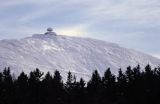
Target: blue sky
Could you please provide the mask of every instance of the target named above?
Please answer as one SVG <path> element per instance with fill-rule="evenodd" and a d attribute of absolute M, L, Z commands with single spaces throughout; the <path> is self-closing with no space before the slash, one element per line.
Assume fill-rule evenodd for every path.
<path fill-rule="evenodd" d="M 2 0 L 0 4 L 0 39 L 17 38 L 21 38 L 30 36 L 35 33 L 44 33 L 47 27 L 53 27 L 55 31 L 59 34 L 69 35 L 74 36 L 89 37 L 103 40 L 120 44 L 120 45 L 128 48 L 132 48 L 152 55 L 160 58 L 160 47 L 159 49 L 160 41 L 160 0 Z"/>

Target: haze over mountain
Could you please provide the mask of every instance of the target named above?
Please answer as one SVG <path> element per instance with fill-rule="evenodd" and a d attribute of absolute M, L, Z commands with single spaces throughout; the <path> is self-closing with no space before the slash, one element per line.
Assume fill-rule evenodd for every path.
<path fill-rule="evenodd" d="M 53 32 L 51 28 L 48 28 L 48 32 L 44 34 L 36 34 L 31 37 L 27 37 L 22 39 L 17 39 L 1 40 L 0 43 L 0 69 L 3 70 L 5 66 L 6 67 L 10 67 L 12 72 L 13 72 L 18 75 L 21 71 L 28 73 L 38 67 L 41 71 L 46 72 L 51 71 L 49 72 L 54 72 L 55 70 L 59 70 L 64 78 L 66 76 L 68 72 L 69 71 L 73 72 L 79 79 L 79 77 L 83 77 L 87 80 L 89 78 L 93 71 L 97 69 L 100 73 L 101 74 L 109 67 L 111 68 L 112 72 L 116 74 L 117 73 L 119 68 L 121 68 L 125 70 L 127 66 L 132 65 L 130 66 L 135 66 L 139 64 L 143 67 L 148 64 L 148 63 L 154 67 L 154 66 L 158 66 L 160 64 L 160 60 L 156 58 L 146 54 L 136 51 L 132 49 L 127 49 L 120 46 L 116 44 L 103 41 L 94 39 L 74 37 L 59 35 Z"/>

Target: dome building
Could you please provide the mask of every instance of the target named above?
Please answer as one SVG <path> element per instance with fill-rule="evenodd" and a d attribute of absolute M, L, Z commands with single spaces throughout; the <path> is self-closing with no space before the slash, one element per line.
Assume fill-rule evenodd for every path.
<path fill-rule="evenodd" d="M 45 35 L 52 35 L 56 36 L 57 35 L 54 31 L 53 33 L 53 29 L 50 27 L 48 28 L 47 29 L 47 33 L 46 31 Z"/>

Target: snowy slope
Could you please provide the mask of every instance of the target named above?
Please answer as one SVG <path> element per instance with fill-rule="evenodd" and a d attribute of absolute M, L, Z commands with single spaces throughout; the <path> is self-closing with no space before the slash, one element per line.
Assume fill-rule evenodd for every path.
<path fill-rule="evenodd" d="M 134 50 L 127 49 L 119 46 L 116 44 L 110 43 L 103 41 L 93 39 L 85 38 L 71 37 L 59 35 L 41 34 L 39 34 L 35 35 L 31 36 L 33 37 L 28 37 L 23 39 L 1 40 L 0 43 L 0 69 L 2 70 L 7 66 L 11 67 L 12 72 L 16 73 L 14 74 L 19 74 L 22 70 L 28 73 L 38 67 L 41 71 L 45 72 L 49 71 L 52 72 L 56 70 L 57 68 L 65 78 L 66 74 L 69 70 L 74 73 L 79 77 L 83 76 L 86 80 L 90 76 L 93 71 L 93 70 L 97 69 L 101 74 L 105 71 L 106 68 L 111 67 L 112 71 L 112 72 L 117 73 L 118 69 L 120 67 L 124 70 L 129 65 L 135 66 L 139 63 L 142 67 L 143 66 L 149 63 L 153 66 L 156 66 L 160 64 L 160 60 L 153 57 Z"/>

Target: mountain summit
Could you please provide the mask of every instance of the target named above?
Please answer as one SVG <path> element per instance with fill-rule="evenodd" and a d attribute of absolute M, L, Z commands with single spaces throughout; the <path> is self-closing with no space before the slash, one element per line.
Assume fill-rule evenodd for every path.
<path fill-rule="evenodd" d="M 69 70 L 70 71 L 74 73 L 78 77 L 83 77 L 86 79 L 88 79 L 93 71 L 97 69 L 100 73 L 101 74 L 109 67 L 110 67 L 113 73 L 117 73 L 119 68 L 121 68 L 125 70 L 127 66 L 132 65 L 130 66 L 135 66 L 139 64 L 143 67 L 149 63 L 153 66 L 158 66 L 160 62 L 160 60 L 151 56 L 131 49 L 127 49 L 120 46 L 116 44 L 89 38 L 70 37 L 68 36 L 58 35 L 54 32 L 53 32 L 52 28 L 48 28 L 46 33 L 44 34 L 36 34 L 31 37 L 20 39 L 1 40 L 0 43 L 0 69 L 3 70 L 5 66 L 6 67 L 10 67 L 12 72 L 16 74 L 20 73 L 22 71 L 28 73 L 38 67 L 41 71 L 45 72 L 49 71 L 52 72 L 56 70 L 58 70 L 61 72 L 62 76 L 66 76 Z"/>

